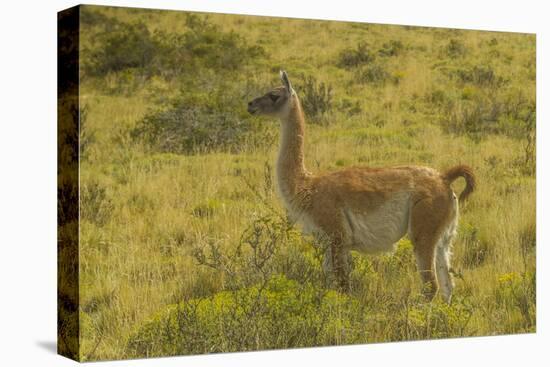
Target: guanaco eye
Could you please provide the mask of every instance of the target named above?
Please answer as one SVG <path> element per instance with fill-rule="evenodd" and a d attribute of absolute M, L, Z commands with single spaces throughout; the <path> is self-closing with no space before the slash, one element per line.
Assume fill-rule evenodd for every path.
<path fill-rule="evenodd" d="M 269 94 L 270 99 L 274 102 L 279 98 L 279 96 L 275 94 Z"/>

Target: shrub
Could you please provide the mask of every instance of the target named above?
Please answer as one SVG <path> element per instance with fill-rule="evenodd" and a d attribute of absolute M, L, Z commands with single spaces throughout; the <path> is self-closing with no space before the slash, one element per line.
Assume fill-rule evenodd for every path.
<path fill-rule="evenodd" d="M 320 118 L 324 116 L 332 110 L 332 86 L 323 82 L 318 82 L 314 76 L 304 76 L 296 87 L 299 91 L 303 108 L 306 115 L 312 122 L 317 123 L 321 121 Z"/>
<path fill-rule="evenodd" d="M 127 345 L 127 352 L 134 357 L 243 351 L 250 350 L 358 343 L 367 341 L 363 323 L 365 316 L 357 301 L 333 291 L 320 292 L 308 284 L 300 284 L 283 276 L 274 276 L 263 286 L 254 286 L 234 291 L 225 291 L 208 298 L 190 300 L 169 306 L 147 321 L 130 336 Z"/>
<path fill-rule="evenodd" d="M 138 123 L 131 133 L 132 139 L 141 140 L 157 152 L 168 152 L 180 154 L 192 154 L 198 152 L 228 150 L 234 152 L 242 151 L 252 146 L 257 146 L 265 142 L 265 128 L 253 118 L 242 118 L 232 111 L 230 107 L 225 110 L 220 110 L 215 101 L 204 100 L 199 97 L 191 96 L 172 103 L 172 106 L 166 109 L 150 112 Z"/>
<path fill-rule="evenodd" d="M 407 320 L 406 330 L 407 334 L 407 339 L 430 339 L 452 337 L 468 336 L 467 331 L 467 327 L 473 314 L 473 307 L 466 299 L 454 297 L 452 304 L 445 303 L 437 299 L 429 303 L 420 303 L 408 308 L 406 316 Z"/>
<path fill-rule="evenodd" d="M 369 49 L 369 45 L 364 42 L 359 42 L 355 49 L 351 48 L 347 48 L 340 52 L 338 61 L 337 65 L 342 68 L 354 68 L 366 64 L 373 62 L 375 60 L 375 56 L 373 52 Z"/>
<path fill-rule="evenodd" d="M 268 215 L 253 220 L 251 224 L 242 234 L 241 239 L 232 252 L 222 250 L 221 246 L 218 242 L 208 241 L 195 247 L 192 254 L 200 265 L 207 266 L 223 273 L 227 276 L 226 288 L 237 289 L 267 282 L 270 277 L 279 273 L 276 258 L 282 254 L 282 248 L 294 244 L 296 239 L 288 221 L 278 217 Z"/>
<path fill-rule="evenodd" d="M 505 329 L 517 332 L 534 331 L 536 320 L 536 274 L 533 272 L 525 272 L 519 273 L 513 272 L 500 275 L 498 279 L 498 285 L 496 289 L 496 302 L 505 309 L 515 310 L 517 314 L 513 317 L 515 313 L 511 312 L 511 317 L 506 321 L 511 324 Z"/>
<path fill-rule="evenodd" d="M 447 131 L 459 134 L 467 134 L 473 136 L 478 136 L 483 132 L 496 132 L 497 128 L 498 118 L 501 113 L 502 105 L 496 100 L 492 106 L 476 100 L 471 103 L 457 103 L 452 106 L 452 109 L 444 121 L 444 125 Z"/>
<path fill-rule="evenodd" d="M 481 87 L 499 87 L 505 84 L 507 82 L 501 77 L 496 75 L 493 69 L 489 66 L 483 66 L 477 65 L 471 68 L 460 69 L 454 70 L 454 75 L 460 82 L 465 83 L 469 83 L 474 84 Z"/>
<path fill-rule="evenodd" d="M 490 134 L 502 134 L 516 138 L 533 140 L 536 116 L 535 102 L 530 100 L 519 94 L 511 93 L 504 96 L 498 96 L 493 92 L 478 95 L 474 100 L 456 100 L 444 106 L 444 117 L 441 123 L 446 131 L 457 134 L 466 134 L 474 138 L 479 139 Z"/>
<path fill-rule="evenodd" d="M 256 58 L 266 55 L 264 49 L 256 45 L 250 46 L 239 34 L 232 32 L 223 32 L 220 27 L 209 22 L 208 18 L 189 14 L 185 22 L 187 29 L 183 34 L 159 32 L 151 33 L 145 24 L 141 23 L 108 22 L 106 18 L 87 16 L 89 22 L 105 22 L 105 29 L 96 36 L 95 45 L 90 52 L 89 60 L 85 65 L 85 69 L 90 75 L 104 76 L 110 73 L 130 69 L 134 69 L 141 74 L 149 77 L 153 75 L 161 75 L 165 77 L 172 77 L 191 72 L 196 73 L 198 68 L 233 71 L 240 68 Z"/>
<path fill-rule="evenodd" d="M 150 67 L 156 54 L 157 54 L 159 46 L 158 42 L 149 31 L 146 25 L 142 23 L 126 24 L 128 23 L 120 23 L 114 30 L 101 33 L 97 36 L 97 41 L 101 46 L 91 52 L 89 63 L 85 65 L 87 70 L 90 74 L 103 76 L 110 72 L 120 71 L 129 68 L 140 68 L 145 69 Z"/>
<path fill-rule="evenodd" d="M 234 32 L 224 32 L 216 25 L 210 23 L 206 17 L 189 14 L 186 18 L 187 31 L 183 34 L 158 34 L 163 40 L 159 56 L 159 62 L 161 66 L 167 73 L 184 71 L 181 68 L 190 71 L 200 67 L 204 67 L 219 70 L 235 71 L 255 58 L 266 55 L 264 49 L 259 45 L 249 46 L 241 36 Z"/>

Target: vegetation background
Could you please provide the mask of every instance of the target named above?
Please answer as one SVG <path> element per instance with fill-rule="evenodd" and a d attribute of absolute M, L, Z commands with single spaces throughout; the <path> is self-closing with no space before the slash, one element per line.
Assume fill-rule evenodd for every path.
<path fill-rule="evenodd" d="M 295 347 L 534 332 L 536 323 L 535 280 L 535 35 L 260 17 L 82 6 L 81 11 L 81 172 L 80 323 L 81 359 L 90 360 Z M 452 305 L 423 301 L 420 287 L 409 240 L 401 240 L 396 254 L 373 257 L 354 254 L 351 293 L 342 295 L 328 287 L 320 265 L 320 250 L 287 221 L 274 190 L 273 167 L 277 149 L 278 121 L 247 115 L 246 102 L 278 84 L 278 70 L 287 70 L 303 103 L 307 118 L 306 163 L 312 172 L 354 165 L 384 166 L 403 164 L 422 164 L 441 169 L 463 162 L 472 166 L 478 177 L 479 188 L 463 208 L 452 261 L 457 285 Z"/>

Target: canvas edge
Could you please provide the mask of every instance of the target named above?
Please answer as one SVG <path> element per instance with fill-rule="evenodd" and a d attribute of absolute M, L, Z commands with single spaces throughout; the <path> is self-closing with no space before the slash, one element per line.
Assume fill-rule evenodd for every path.
<path fill-rule="evenodd" d="M 57 12 L 57 89 L 57 111 L 58 115 L 57 126 L 57 160 L 58 164 L 57 177 L 57 310 L 57 354 L 78 361 L 82 360 L 80 349 L 79 282 L 79 138 L 79 115 L 80 111 L 79 92 L 80 5 Z"/>

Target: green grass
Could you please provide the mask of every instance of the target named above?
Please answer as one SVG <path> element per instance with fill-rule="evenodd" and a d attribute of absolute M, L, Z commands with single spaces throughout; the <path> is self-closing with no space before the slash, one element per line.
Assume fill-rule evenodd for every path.
<path fill-rule="evenodd" d="M 219 33 L 236 32 L 248 46 L 261 46 L 265 52 L 241 67 L 227 71 L 210 65 L 177 75 L 167 72 L 174 66 L 158 63 L 155 73 L 146 67 L 118 70 L 99 75 L 83 72 L 80 100 L 85 107 L 86 158 L 81 162 L 82 207 L 80 265 L 81 358 L 85 360 L 118 359 L 133 356 L 355 343 L 530 332 L 535 332 L 535 197 L 534 152 L 529 142 L 534 117 L 528 114 L 535 101 L 535 35 L 221 15 L 211 14 L 208 21 L 219 26 Z M 471 164 L 479 180 L 477 191 L 461 209 L 459 232 L 454 244 L 455 300 L 450 307 L 438 301 L 428 305 L 420 296 L 420 283 L 408 240 L 401 241 L 397 254 L 374 257 L 353 254 L 354 270 L 350 295 L 335 296 L 323 284 L 313 242 L 295 229 L 285 229 L 284 241 L 270 231 L 259 243 L 276 239 L 276 252 L 268 262 L 265 280 L 261 271 L 245 268 L 232 278 L 221 266 L 206 266 L 197 259 L 197 248 L 214 248 L 224 256 L 233 253 L 257 218 L 285 215 L 274 188 L 273 166 L 277 152 L 278 121 L 247 116 L 245 102 L 278 84 L 278 70 L 283 67 L 296 82 L 322 83 L 331 88 L 331 98 L 315 121 L 307 126 L 306 165 L 315 172 L 354 165 L 373 166 L 420 164 L 442 169 L 461 163 Z M 170 152 L 131 134 L 145 118 L 191 96 L 196 97 L 204 110 L 230 114 L 235 119 L 260 125 L 261 143 L 243 138 L 234 145 Z M 88 7 L 83 11 L 108 16 L 82 25 L 83 62 L 102 46 L 102 24 L 112 18 L 125 23 L 144 22 L 150 33 L 181 34 L 189 32 L 184 13 Z M 220 331 L 229 315 L 219 310 L 219 302 L 236 303 L 231 294 L 254 294 L 261 284 L 272 284 L 273 279 L 290 279 L 278 290 L 300 304 L 287 304 L 285 296 L 268 302 L 255 315 L 261 329 L 241 337 Z M 200 315 L 189 330 L 204 330 L 197 345 L 184 345 L 190 339 L 174 320 L 174 307 L 198 303 L 209 312 L 222 312 L 218 319 Z M 311 307 L 326 310 L 332 323 L 317 333 L 299 333 L 288 324 L 288 333 L 282 335 L 269 320 L 279 314 L 275 307 L 283 307 L 284 321 L 309 320 L 310 330 L 316 330 Z M 355 50 L 362 41 L 376 59 L 343 67 L 340 63 L 344 50 Z M 291 296 L 299 283 L 311 291 L 297 301 Z M 163 332 L 148 334 L 158 319 L 165 320 Z M 244 327 L 247 319 L 231 318 L 234 327 Z M 342 301 L 318 298 L 314 294 L 342 297 Z M 162 345 L 169 330 L 179 336 Z M 241 268 L 245 259 L 235 258 L 231 264 Z"/>

